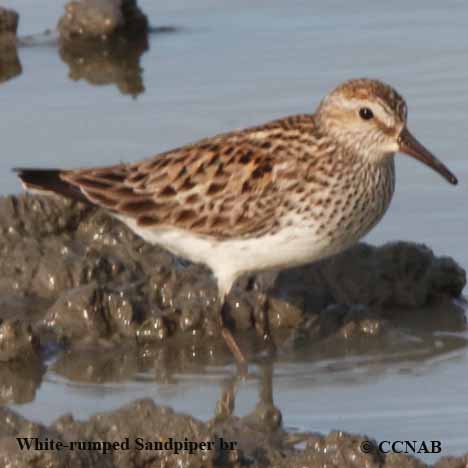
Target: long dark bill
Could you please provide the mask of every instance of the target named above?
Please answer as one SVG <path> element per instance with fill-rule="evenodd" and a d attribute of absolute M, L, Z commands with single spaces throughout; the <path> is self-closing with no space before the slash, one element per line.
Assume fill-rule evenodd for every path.
<path fill-rule="evenodd" d="M 450 183 L 456 185 L 458 181 L 454 174 L 438 159 L 428 150 L 410 133 L 406 127 L 401 132 L 398 139 L 399 147 L 401 152 L 411 156 L 427 165 L 440 174 Z"/>

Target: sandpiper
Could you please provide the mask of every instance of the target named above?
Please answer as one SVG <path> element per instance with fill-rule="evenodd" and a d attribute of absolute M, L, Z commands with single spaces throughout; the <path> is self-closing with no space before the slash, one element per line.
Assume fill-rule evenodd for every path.
<path fill-rule="evenodd" d="M 220 323 L 223 337 L 240 366 L 245 366 L 245 359 L 226 324 L 226 297 L 236 279 L 244 273 L 270 269 L 288 268 L 315 261 L 342 251 L 358 241 L 382 218 L 392 198 L 395 180 L 394 155 L 398 152 L 406 153 L 430 166 L 454 185 L 458 180 L 446 167 L 412 136 L 407 127 L 407 107 L 403 98 L 391 87 L 377 80 L 355 79 L 341 84 L 322 100 L 314 114 L 290 116 L 248 129 L 218 135 L 135 163 L 73 170 L 47 169 L 15 169 L 27 189 L 57 194 L 101 207 L 126 224 L 146 241 L 163 246 L 175 254 L 209 266 L 217 280 L 220 302 Z"/>

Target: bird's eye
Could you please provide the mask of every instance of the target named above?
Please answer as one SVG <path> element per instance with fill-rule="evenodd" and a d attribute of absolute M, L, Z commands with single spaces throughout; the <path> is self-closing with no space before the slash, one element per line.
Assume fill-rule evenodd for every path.
<path fill-rule="evenodd" d="M 360 109 L 359 112 L 360 117 L 364 120 L 368 120 L 372 119 L 374 115 L 372 111 L 372 110 L 367 107 L 364 107 Z"/>

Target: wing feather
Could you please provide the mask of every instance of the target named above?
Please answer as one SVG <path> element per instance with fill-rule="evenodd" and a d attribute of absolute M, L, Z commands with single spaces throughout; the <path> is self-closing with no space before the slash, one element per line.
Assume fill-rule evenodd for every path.
<path fill-rule="evenodd" d="M 291 158 L 288 154 L 283 137 L 292 118 L 270 123 L 264 126 L 217 136 L 200 142 L 167 152 L 138 163 L 108 167 L 67 171 L 61 174 L 62 179 L 81 189 L 82 193 L 93 202 L 103 207 L 136 219 L 139 225 L 157 228 L 173 227 L 190 230 L 201 235 L 223 239 L 256 236 L 271 229 L 276 221 L 275 213 L 283 199 L 285 191 L 281 184 L 280 174 L 285 169 L 291 173 Z"/>

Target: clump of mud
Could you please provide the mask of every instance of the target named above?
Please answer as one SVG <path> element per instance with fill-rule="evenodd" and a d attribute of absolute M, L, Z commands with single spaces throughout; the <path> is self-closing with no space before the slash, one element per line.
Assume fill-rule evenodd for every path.
<path fill-rule="evenodd" d="M 280 426 L 266 427 L 257 411 L 243 418 L 232 416 L 222 420 L 214 419 L 206 423 L 187 415 L 174 412 L 171 408 L 156 405 L 152 400 L 138 400 L 115 411 L 96 414 L 86 421 L 78 421 L 68 414 L 61 417 L 48 427 L 28 421 L 9 409 L 0 408 L 0 465 L 5 466 L 34 467 L 32 466 L 123 468 L 158 467 L 239 467 L 316 468 L 327 466 L 345 468 L 363 467 L 374 468 L 424 468 L 425 464 L 409 455 L 392 453 L 385 454 L 378 451 L 376 442 L 368 437 L 340 432 L 332 432 L 327 435 L 308 433 L 296 434 L 285 431 Z M 34 438 L 68 447 L 74 444 L 74 449 L 50 450 L 20 449 L 17 438 L 30 438 L 34 447 Z M 467 457 L 443 457 L 434 468 L 454 468 L 466 465 Z M 77 441 L 90 441 L 95 445 L 80 450 Z M 187 441 L 194 445 L 180 445 L 176 447 L 175 442 L 183 444 Z M 156 444 L 167 443 L 162 449 Z"/>
<path fill-rule="evenodd" d="M 16 35 L 19 19 L 18 13 L 12 10 L 0 6 L 0 44 L 4 41 L 11 41 L 13 44 L 16 40 Z"/>
<path fill-rule="evenodd" d="M 121 93 L 135 97 L 144 92 L 143 71 L 140 65 L 140 59 L 144 52 L 148 50 L 148 38 L 143 36 L 137 40 L 129 40 L 124 36 L 118 35 L 107 41 L 90 44 L 84 44 L 80 41 L 68 41 L 60 44 L 59 49 L 60 58 L 69 66 L 69 78 L 74 81 L 84 80 L 93 85 L 99 86 L 111 84 L 115 84 Z"/>
<path fill-rule="evenodd" d="M 121 92 L 135 97 L 144 91 L 140 59 L 142 55 L 148 48 L 149 23 L 145 14 L 139 9 L 136 0 L 72 0 L 65 7 L 65 14 L 58 22 L 59 44 L 59 52 L 62 59 L 70 68 L 69 77 L 73 80 L 83 79 L 94 85 L 100 85 L 115 83 Z"/>
<path fill-rule="evenodd" d="M 0 83 L 10 80 L 21 73 L 22 69 L 17 52 L 17 30 L 19 19 L 19 15 L 14 11 L 0 6 Z"/>
<path fill-rule="evenodd" d="M 149 24 L 146 16 L 138 7 L 136 0 L 73 0 L 68 2 L 65 8 L 65 15 L 59 20 L 58 29 L 61 41 L 88 40 L 97 41 L 95 40 L 105 41 L 116 35 L 124 35 L 128 37 L 146 35 L 148 32 Z"/>

